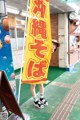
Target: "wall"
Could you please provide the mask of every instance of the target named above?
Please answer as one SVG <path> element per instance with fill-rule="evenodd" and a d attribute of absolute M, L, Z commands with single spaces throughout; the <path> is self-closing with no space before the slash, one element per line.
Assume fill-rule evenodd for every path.
<path fill-rule="evenodd" d="M 59 67 L 65 67 L 63 68 L 69 67 L 68 60 L 68 16 L 65 12 L 64 14 L 59 14 L 58 17 L 58 39 L 60 44 L 59 51 Z"/>
<path fill-rule="evenodd" d="M 58 40 L 58 14 L 54 14 L 56 15 L 51 15 L 51 29 L 52 39 L 54 39 Z M 58 55 L 59 57 L 58 51 L 58 49 L 56 52 L 52 54 L 50 65 L 51 66 L 59 66 L 59 60 Z"/>
<path fill-rule="evenodd" d="M 57 40 L 58 38 L 58 14 L 54 14 L 56 15 L 51 15 L 50 20 L 51 18 L 51 30 L 52 38 Z"/>

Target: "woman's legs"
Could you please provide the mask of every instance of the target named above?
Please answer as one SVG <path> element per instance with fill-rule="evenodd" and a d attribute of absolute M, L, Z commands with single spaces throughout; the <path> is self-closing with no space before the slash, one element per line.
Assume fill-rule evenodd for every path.
<path fill-rule="evenodd" d="M 36 94 L 36 90 L 35 89 L 36 85 L 32 84 L 30 88 L 34 101 L 34 105 L 38 108 L 44 108 L 44 105 L 37 99 Z"/>
<path fill-rule="evenodd" d="M 40 98 L 44 98 L 44 88 L 43 84 L 39 84 L 39 86 Z"/>
<path fill-rule="evenodd" d="M 36 90 L 35 89 L 36 85 L 35 84 L 31 84 L 30 91 L 31 89 L 31 93 L 34 99 L 35 102 L 37 100 L 36 95 Z"/>
<path fill-rule="evenodd" d="M 43 105 L 47 106 L 48 104 L 49 103 L 45 100 L 44 95 L 44 88 L 43 84 L 39 84 L 40 97 L 40 101 Z"/>

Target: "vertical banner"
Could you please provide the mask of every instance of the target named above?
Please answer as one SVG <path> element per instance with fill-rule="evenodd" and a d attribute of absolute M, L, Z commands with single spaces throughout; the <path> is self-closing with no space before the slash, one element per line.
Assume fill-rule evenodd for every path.
<path fill-rule="evenodd" d="M 15 91 L 16 88 L 15 77 L 13 65 L 12 54 L 10 40 L 9 30 L 8 17 L 0 17 L 0 70 L 5 71 L 5 72 L 10 83 L 13 91 L 15 95 L 16 89 Z"/>
<path fill-rule="evenodd" d="M 52 44 L 51 40 L 52 41 L 51 37 L 50 16 L 49 5 L 49 1 L 47 0 L 30 0 L 30 6 L 28 16 L 29 14 L 28 22 L 27 31 L 26 36 L 27 34 L 26 41 L 26 46 L 25 51 L 23 68 L 22 79 L 22 83 L 37 84 L 45 83 L 47 79 L 48 68 L 49 66 L 52 50 Z"/>

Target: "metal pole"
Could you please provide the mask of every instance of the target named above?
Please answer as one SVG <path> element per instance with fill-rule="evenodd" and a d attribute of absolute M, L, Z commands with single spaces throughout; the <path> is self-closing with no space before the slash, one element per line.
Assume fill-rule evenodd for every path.
<path fill-rule="evenodd" d="M 17 51 L 18 49 L 18 45 L 17 34 L 17 29 L 15 25 L 15 34 L 16 46 Z"/>
<path fill-rule="evenodd" d="M 27 24 L 28 12 L 28 10 L 29 0 L 27 0 L 27 8 L 26 12 L 27 10 L 26 21 L 24 34 L 24 39 L 23 48 L 22 61 L 20 74 L 20 78 L 19 85 L 18 98 L 18 105 L 20 101 L 20 95 L 21 89 L 21 85 L 22 73 L 23 62 L 24 54 L 25 41 L 25 37 Z"/>

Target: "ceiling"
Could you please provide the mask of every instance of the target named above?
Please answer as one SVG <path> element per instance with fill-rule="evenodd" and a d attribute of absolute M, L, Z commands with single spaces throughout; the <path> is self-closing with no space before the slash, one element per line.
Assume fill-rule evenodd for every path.
<path fill-rule="evenodd" d="M 70 12 L 75 10 L 71 8 L 73 7 L 68 6 L 66 3 L 75 3 L 79 8 L 80 6 L 80 0 L 50 0 L 50 3 L 51 13 L 55 13 L 56 11 L 56 7 L 57 5 L 57 9 L 58 13 L 63 12 Z M 67 1 L 72 1 L 70 2 Z M 65 3 L 65 1 L 66 1 L 66 2 Z M 53 8 L 52 9 L 52 7 L 53 7 Z"/>
<path fill-rule="evenodd" d="M 50 0 L 50 13 L 53 14 L 51 13 L 56 13 L 67 12 L 74 11 L 74 9 L 73 9 L 66 4 L 67 3 L 62 1 L 71 1 L 75 3 L 76 3 L 77 6 L 80 7 L 80 0 Z M 21 11 L 22 10 L 26 10 L 27 6 L 27 1 L 29 0 L 6 0 L 7 4 L 11 6 L 13 6 L 17 8 Z"/>

